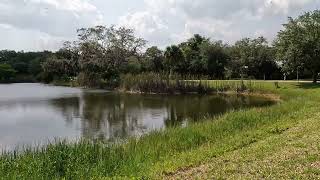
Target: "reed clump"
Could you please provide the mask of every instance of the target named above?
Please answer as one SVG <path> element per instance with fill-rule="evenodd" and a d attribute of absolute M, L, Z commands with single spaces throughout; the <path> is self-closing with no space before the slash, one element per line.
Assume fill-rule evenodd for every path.
<path fill-rule="evenodd" d="M 208 77 L 197 77 L 190 75 L 186 76 L 176 75 L 172 75 L 157 73 L 143 73 L 137 75 L 127 74 L 121 76 L 120 90 L 128 92 L 146 93 L 150 93 L 161 94 L 161 93 L 168 94 L 184 94 L 189 93 L 206 94 L 224 92 L 230 91 L 238 93 L 249 92 L 260 89 L 262 88 L 258 84 L 251 81 L 232 81 L 212 80 L 208 80 Z"/>
<path fill-rule="evenodd" d="M 191 80 L 185 80 L 190 78 L 174 75 L 162 74 L 152 73 L 145 73 L 137 75 L 128 74 L 121 76 L 121 82 L 120 89 L 124 91 L 136 92 L 141 93 L 151 93 L 162 94 L 160 93 L 169 94 L 181 94 L 190 93 L 207 94 L 211 93 L 215 91 L 215 89 L 211 87 L 209 82 L 204 80 L 195 81 Z"/>

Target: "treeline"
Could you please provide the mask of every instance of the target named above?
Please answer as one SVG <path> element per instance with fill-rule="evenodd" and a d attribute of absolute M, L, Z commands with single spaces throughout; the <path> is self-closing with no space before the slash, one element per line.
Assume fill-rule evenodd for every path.
<path fill-rule="evenodd" d="M 320 11 L 313 11 L 300 16 L 295 19 L 289 18 L 288 23 L 284 25 L 284 29 L 279 32 L 274 42 L 268 42 L 263 36 L 255 39 L 245 38 L 230 45 L 221 41 L 215 41 L 203 36 L 196 34 L 191 38 L 179 44 L 169 46 L 163 50 L 155 46 L 146 49 L 146 40 L 136 37 L 133 30 L 122 27 L 118 28 L 114 26 L 109 27 L 99 26 L 91 28 L 83 28 L 78 30 L 78 40 L 74 42 L 65 42 L 62 48 L 54 53 L 49 52 L 29 53 L 6 51 L 1 51 L 0 61 L 5 67 L 0 66 L 0 74 L 3 79 L 11 79 L 2 75 L 1 71 L 7 71 L 15 74 L 31 76 L 33 79 L 47 82 L 58 81 L 75 81 L 82 86 L 96 87 L 98 86 L 115 87 L 119 86 L 122 75 L 129 74 L 133 75 L 151 73 L 165 74 L 169 77 L 175 75 L 190 77 L 205 77 L 209 79 L 261 79 L 266 80 L 277 79 L 312 78 L 316 83 L 320 67 Z"/>
<path fill-rule="evenodd" d="M 40 52 L 25 52 L 21 51 L 19 52 L 6 50 L 2 50 L 1 52 L 0 50 L 0 82 L 37 82 L 43 80 L 42 76 L 43 70 L 41 64 L 45 62 L 47 58 L 48 58 L 54 54 L 54 53 L 48 51 Z"/>
<path fill-rule="evenodd" d="M 133 30 L 124 28 L 106 27 L 99 26 L 92 28 L 82 29 L 78 31 L 79 41 L 72 43 L 66 42 L 63 47 L 43 64 L 43 69 L 47 76 L 47 80 L 51 81 L 57 78 L 63 78 L 76 77 L 80 85 L 91 86 L 96 86 L 102 83 L 115 83 L 119 82 L 121 74 L 139 74 L 149 72 L 172 75 L 175 74 L 189 76 L 206 77 L 210 79 L 235 79 L 239 78 L 256 79 L 277 79 L 282 78 L 281 70 L 275 60 L 275 54 L 265 38 L 261 37 L 254 39 L 245 38 L 237 42 L 231 46 L 220 41 L 213 41 L 207 38 L 197 34 L 186 41 L 177 45 L 172 45 L 163 50 L 155 46 L 148 48 L 143 52 L 146 42 L 145 40 L 135 37 Z"/>

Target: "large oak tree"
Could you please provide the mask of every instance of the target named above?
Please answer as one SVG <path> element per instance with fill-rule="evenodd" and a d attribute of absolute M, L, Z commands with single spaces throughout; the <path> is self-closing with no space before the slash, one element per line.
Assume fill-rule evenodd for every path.
<path fill-rule="evenodd" d="M 303 67 L 311 71 L 313 75 L 313 82 L 316 83 L 320 69 L 320 9 L 312 12 L 308 12 L 296 18 L 296 19 L 289 17 L 287 24 L 284 24 L 284 29 L 279 32 L 275 41 L 275 48 L 276 46 L 278 60 L 282 61 L 285 69 L 291 70 Z"/>

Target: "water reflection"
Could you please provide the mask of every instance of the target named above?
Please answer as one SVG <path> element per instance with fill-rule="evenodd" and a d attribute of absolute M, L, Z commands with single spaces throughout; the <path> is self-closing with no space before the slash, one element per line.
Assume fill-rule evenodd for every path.
<path fill-rule="evenodd" d="M 102 93 L 84 92 L 78 97 L 54 99 L 49 101 L 63 116 L 68 125 L 71 126 L 76 121 L 81 121 L 81 135 L 86 138 L 93 139 L 112 139 L 125 138 L 129 136 L 141 135 L 152 130 L 164 128 L 172 126 L 183 126 L 193 121 L 197 121 L 207 116 L 214 116 L 225 112 L 228 110 L 248 107 L 253 106 L 263 106 L 273 103 L 262 98 L 244 96 L 228 95 L 215 95 L 209 96 L 187 95 L 183 96 L 145 95 L 127 95 L 108 92 Z"/>
<path fill-rule="evenodd" d="M 104 139 L 108 140 L 123 139 L 130 136 L 135 136 L 143 134 L 153 130 L 174 126 L 184 126 L 193 121 L 198 121 L 205 116 L 214 116 L 225 112 L 228 110 L 256 106 L 264 106 L 274 103 L 263 98 L 231 95 L 215 95 L 209 96 L 187 95 L 172 96 L 158 95 L 132 95 L 98 91 L 83 90 L 70 88 L 50 87 L 38 84 L 29 84 L 27 85 L 12 85 L 11 89 L 7 87 L 0 86 L 0 91 L 3 95 L 0 99 L 0 148 L 11 148 L 20 144 L 30 144 L 41 141 L 51 140 L 55 137 L 73 139 L 82 137 L 92 139 Z M 31 93 L 29 88 L 48 92 L 43 92 L 39 95 Z M 22 95 L 23 89 L 29 89 L 30 93 Z M 9 89 L 11 97 L 3 96 Z M 11 92 L 19 87 L 19 91 L 13 92 Z M 13 96 L 16 92 L 17 96 Z"/>

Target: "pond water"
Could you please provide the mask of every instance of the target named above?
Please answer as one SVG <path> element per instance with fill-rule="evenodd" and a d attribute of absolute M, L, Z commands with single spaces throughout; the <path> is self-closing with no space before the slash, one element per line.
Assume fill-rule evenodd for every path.
<path fill-rule="evenodd" d="M 274 103 L 273 101 L 260 97 L 232 95 L 211 95 L 207 96 L 193 95 L 143 95 L 123 94 L 99 90 L 88 90 L 77 88 L 59 87 L 40 84 L 7 84 L 5 85 L 0 85 L 0 149 L 11 150 L 19 146 L 37 146 L 57 138 L 61 139 L 74 140 L 81 138 L 110 140 L 111 141 L 122 139 L 132 136 L 138 136 L 149 132 L 155 130 L 166 128 L 172 126 L 184 126 L 193 121 L 197 121 L 207 116 L 211 117 L 225 112 L 232 109 L 266 106 Z"/>

